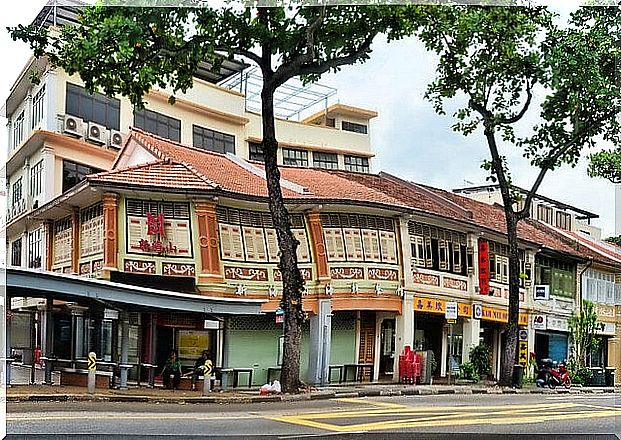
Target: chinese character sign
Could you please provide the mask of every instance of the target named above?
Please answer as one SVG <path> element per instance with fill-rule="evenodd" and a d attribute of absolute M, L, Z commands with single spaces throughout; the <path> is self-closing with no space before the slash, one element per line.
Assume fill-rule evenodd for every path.
<path fill-rule="evenodd" d="M 480 295 L 489 295 L 489 243 L 485 240 L 479 239 L 478 243 L 478 247 L 479 291 Z"/>
<path fill-rule="evenodd" d="M 156 235 L 163 236 L 165 235 L 164 222 L 164 218 L 162 213 L 156 214 L 151 214 L 150 211 L 147 215 L 147 235 Z"/>

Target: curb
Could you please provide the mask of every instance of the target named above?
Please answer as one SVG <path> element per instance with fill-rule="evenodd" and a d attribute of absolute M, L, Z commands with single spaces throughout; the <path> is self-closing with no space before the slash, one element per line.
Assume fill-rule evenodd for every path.
<path fill-rule="evenodd" d="M 211 396 L 169 397 L 96 394 L 52 394 L 10 395 L 6 396 L 6 402 L 11 403 L 36 402 L 91 402 L 95 401 L 106 402 L 145 403 L 207 404 L 236 404 L 282 402 L 288 402 L 312 400 L 324 400 L 344 398 L 382 397 L 405 396 L 458 395 L 482 394 L 525 395 L 532 394 L 563 395 L 621 393 L 621 389 L 613 388 L 597 388 L 557 389 L 553 389 L 474 388 L 470 387 L 440 388 L 409 387 L 401 389 L 373 389 L 349 391 L 320 391 L 308 394 L 288 395 L 260 395 L 244 397 L 221 397 Z"/>

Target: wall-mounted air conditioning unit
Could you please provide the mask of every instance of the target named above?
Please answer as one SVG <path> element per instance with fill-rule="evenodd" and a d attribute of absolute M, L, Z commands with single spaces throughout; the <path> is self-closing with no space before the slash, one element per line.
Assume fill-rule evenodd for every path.
<path fill-rule="evenodd" d="M 122 133 L 116 130 L 110 130 L 109 144 L 109 148 L 117 150 L 121 148 L 122 147 L 123 139 Z"/>
<path fill-rule="evenodd" d="M 102 144 L 102 145 L 106 143 L 106 139 L 107 131 L 105 127 L 101 125 L 91 122 L 89 122 L 86 136 L 87 140 L 95 143 Z"/>
<path fill-rule="evenodd" d="M 81 138 L 84 134 L 83 129 L 83 121 L 81 118 L 69 115 L 65 115 L 64 118 L 63 129 L 63 133 L 67 134 Z"/>

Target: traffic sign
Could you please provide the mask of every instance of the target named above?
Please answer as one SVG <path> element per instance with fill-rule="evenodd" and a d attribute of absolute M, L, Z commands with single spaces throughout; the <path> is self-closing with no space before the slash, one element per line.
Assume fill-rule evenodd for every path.
<path fill-rule="evenodd" d="M 204 376 L 211 376 L 213 373 L 213 366 L 212 361 L 208 359 L 208 360 L 205 361 L 204 368 Z"/>
<path fill-rule="evenodd" d="M 87 365 L 88 365 L 88 369 L 94 371 L 96 370 L 96 355 L 94 352 L 90 352 L 88 356 Z"/>

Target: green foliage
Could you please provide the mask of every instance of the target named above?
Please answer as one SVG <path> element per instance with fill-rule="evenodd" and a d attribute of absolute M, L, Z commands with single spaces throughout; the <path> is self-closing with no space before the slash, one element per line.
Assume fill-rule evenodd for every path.
<path fill-rule="evenodd" d="M 573 352 L 574 368 L 578 371 L 587 366 L 589 355 L 594 342 L 595 330 L 598 317 L 593 303 L 587 300 L 583 300 L 580 311 L 577 314 L 574 312 L 569 320 L 570 335 L 573 346 Z"/>
<path fill-rule="evenodd" d="M 617 149 L 615 150 L 607 150 L 601 151 L 590 156 L 590 161 L 588 171 L 589 176 L 594 177 L 602 177 L 609 180 L 614 183 L 621 183 L 621 149 Z M 618 236 L 616 244 L 620 244 L 621 240 Z"/>
<path fill-rule="evenodd" d="M 481 378 L 486 378 L 490 374 L 491 370 L 491 351 L 489 347 L 485 344 L 480 344 L 471 348 L 469 353 L 470 361 L 477 375 Z"/>
<path fill-rule="evenodd" d="M 546 174 L 564 164 L 575 166 L 584 149 L 592 147 L 597 140 L 608 141 L 618 148 L 621 143 L 621 86 L 616 69 L 621 52 L 621 7 L 579 8 L 562 27 L 557 25 L 555 16 L 545 6 L 446 6 L 423 6 L 414 9 L 410 18 L 414 23 L 415 34 L 439 59 L 435 78 L 429 85 L 425 96 L 438 114 L 445 115 L 446 101 L 457 99 L 460 105 L 453 115 L 453 130 L 467 136 L 482 130 L 491 156 L 481 164 L 491 180 L 499 185 L 504 207 L 509 247 L 509 323 L 507 338 L 511 343 L 503 355 L 501 383 L 508 385 L 511 381 L 511 370 L 517 359 L 518 316 L 519 306 L 519 275 L 517 223 L 528 217 L 533 200 Z M 515 155 L 516 151 L 539 172 L 521 203 L 517 205 L 507 158 Z"/>
<path fill-rule="evenodd" d="M 614 236 L 606 238 L 605 241 L 616 245 L 621 246 L 621 235 L 617 236 Z"/>
<path fill-rule="evenodd" d="M 470 362 L 465 362 L 460 365 L 461 378 L 474 381 L 474 382 L 478 382 L 481 378 L 476 369 L 474 365 Z"/>
<path fill-rule="evenodd" d="M 578 362 L 573 358 L 568 362 L 567 366 L 570 376 L 571 380 L 573 384 L 589 385 L 592 375 L 591 370 Z"/>

